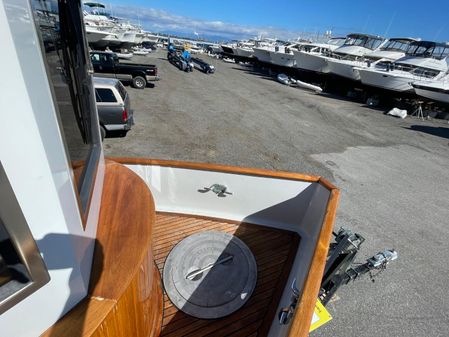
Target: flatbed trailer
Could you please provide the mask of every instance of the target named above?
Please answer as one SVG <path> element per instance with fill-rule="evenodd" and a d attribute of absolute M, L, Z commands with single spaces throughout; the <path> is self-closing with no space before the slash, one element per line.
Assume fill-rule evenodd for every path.
<path fill-rule="evenodd" d="M 199 58 L 195 57 L 194 57 L 191 59 L 195 68 L 202 71 L 207 74 L 210 74 L 215 72 L 215 67 L 212 65 Z"/>

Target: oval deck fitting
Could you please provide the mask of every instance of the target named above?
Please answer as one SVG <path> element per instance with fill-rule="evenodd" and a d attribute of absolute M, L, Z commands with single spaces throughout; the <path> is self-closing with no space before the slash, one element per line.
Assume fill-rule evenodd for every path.
<path fill-rule="evenodd" d="M 175 246 L 166 259 L 163 272 L 163 279 L 166 292 L 173 304 L 180 310 L 194 317 L 206 319 L 213 319 L 227 316 L 242 307 L 249 299 L 255 287 L 257 279 L 257 266 L 253 254 L 243 241 L 228 233 L 216 231 L 207 231 L 195 234 L 184 239 Z"/>

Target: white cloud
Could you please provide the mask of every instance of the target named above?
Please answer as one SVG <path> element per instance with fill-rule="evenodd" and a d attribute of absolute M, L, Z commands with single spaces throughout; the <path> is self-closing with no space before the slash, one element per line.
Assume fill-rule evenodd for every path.
<path fill-rule="evenodd" d="M 219 21 L 208 21 L 184 16 L 174 15 L 165 11 L 151 8 L 126 6 L 117 5 L 113 7 L 113 15 L 135 23 L 139 22 L 145 30 L 156 32 L 169 31 L 184 33 L 190 35 L 194 32 L 198 32 L 200 36 L 217 36 L 229 39 L 235 39 L 250 38 L 260 36 L 287 39 L 293 39 L 306 34 L 275 27 L 259 27 L 247 26 Z"/>

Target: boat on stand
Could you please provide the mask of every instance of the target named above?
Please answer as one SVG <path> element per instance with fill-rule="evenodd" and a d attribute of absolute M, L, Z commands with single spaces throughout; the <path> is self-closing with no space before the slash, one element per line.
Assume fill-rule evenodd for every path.
<path fill-rule="evenodd" d="M 9 6 L 6 1 L 0 1 L 0 32 L 4 46 L 4 75 L 11 79 L 0 96 L 11 103 L 8 108 L 14 128 L 6 128 L 0 136 L 3 144 L 15 144 L 12 152 L 8 146 L 0 147 L 0 225 L 1 241 L 8 254 L 1 253 L 1 277 L 0 324 L 3 336 L 78 336 L 186 336 L 189 332 L 197 336 L 213 333 L 243 335 L 307 337 L 321 283 L 339 197 L 338 189 L 322 177 L 296 173 L 143 158 L 105 158 L 101 141 L 87 44 L 80 1 L 58 1 L 50 9 L 55 20 L 41 26 L 35 24 L 46 3 L 38 0 Z M 43 29 L 53 28 L 54 48 L 43 48 Z M 17 21 L 17 13 L 30 19 Z"/>
<path fill-rule="evenodd" d="M 305 44 L 295 43 L 288 44 L 280 46 L 273 51 L 269 51 L 270 55 L 270 62 L 277 66 L 283 67 L 292 68 L 296 66 L 296 62 L 294 53 L 295 49 L 297 51 L 301 49 L 301 47 L 308 44 L 306 41 Z"/>
<path fill-rule="evenodd" d="M 344 37 L 337 37 L 329 39 L 326 43 L 311 43 L 307 46 L 302 47 L 297 50 L 292 50 L 295 58 L 295 67 L 301 70 L 309 71 L 318 73 L 325 72 L 327 65 L 324 56 L 330 55 L 333 51 L 341 46 L 345 42 L 346 38 Z"/>
<path fill-rule="evenodd" d="M 443 43 L 439 43 L 431 41 L 415 41 L 410 44 L 405 56 L 397 60 L 387 67 L 374 67 L 358 69 L 362 83 L 366 85 L 387 90 L 391 92 L 410 93 L 414 91 L 412 84 L 414 82 L 431 82 L 438 81 L 444 77 L 448 71 L 449 44 Z"/>
<path fill-rule="evenodd" d="M 350 79 L 356 81 L 360 80 L 359 74 L 353 71 L 353 67 L 363 61 L 366 54 L 376 50 L 384 44 L 386 40 L 383 37 L 364 34 L 352 34 L 348 35 L 344 44 L 340 47 L 336 49 L 328 56 L 324 57 L 327 65 L 327 72 L 334 75 Z"/>
<path fill-rule="evenodd" d="M 417 81 L 412 83 L 415 93 L 419 96 L 424 97 L 431 100 L 444 103 L 449 104 L 449 75 L 447 75 L 441 79 L 437 81 Z"/>
<path fill-rule="evenodd" d="M 247 40 L 249 41 L 243 41 L 237 44 L 237 45 L 233 50 L 234 54 L 241 58 L 242 59 L 252 59 L 254 56 L 254 52 L 253 48 L 254 48 L 257 42 L 258 41 L 251 40 Z"/>

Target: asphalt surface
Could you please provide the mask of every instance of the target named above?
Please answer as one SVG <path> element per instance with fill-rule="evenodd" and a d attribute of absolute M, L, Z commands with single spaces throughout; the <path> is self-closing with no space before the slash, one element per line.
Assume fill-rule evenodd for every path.
<path fill-rule="evenodd" d="M 157 64 L 162 79 L 152 88 L 137 90 L 127 86 L 135 113 L 135 125 L 125 138 L 105 138 L 106 156 L 133 156 L 206 162 L 301 172 L 324 176 L 342 189 L 335 229 L 343 226 L 363 235 L 366 239 L 358 258 L 359 262 L 386 248 L 395 248 L 399 253 L 399 258 L 372 283 L 367 277 L 342 288 L 328 307 L 334 320 L 310 335 L 323 337 L 338 336 L 449 336 L 449 125 L 443 120 L 423 121 L 408 117 L 404 120 L 385 115 L 383 111 L 367 108 L 362 104 L 283 85 L 264 75 L 253 72 L 251 68 L 204 57 L 217 66 L 216 74 L 207 75 L 200 72 L 184 73 L 166 61 L 165 52 L 161 51 L 135 60 Z"/>

